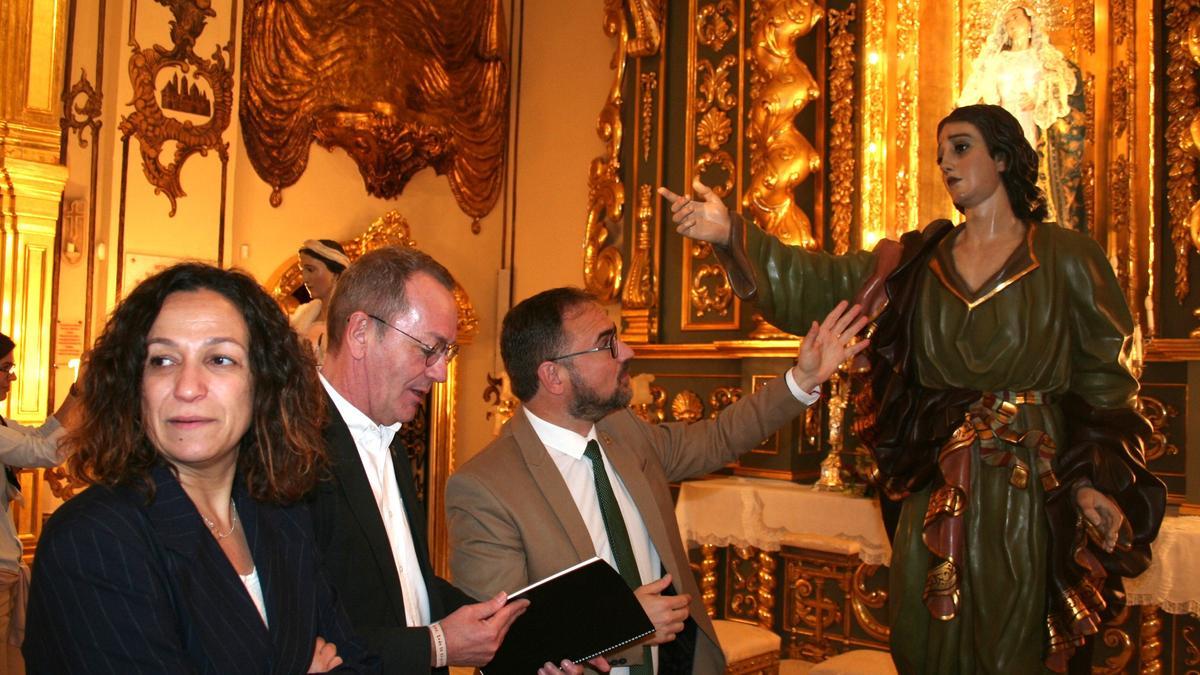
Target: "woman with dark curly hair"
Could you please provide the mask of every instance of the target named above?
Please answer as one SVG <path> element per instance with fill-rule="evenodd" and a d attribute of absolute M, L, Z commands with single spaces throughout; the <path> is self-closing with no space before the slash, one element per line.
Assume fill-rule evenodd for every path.
<path fill-rule="evenodd" d="M 71 475 L 92 486 L 60 507 L 50 518 L 39 541 L 30 600 L 24 653 L 30 672 L 209 672 L 213 673 L 324 672 L 335 668 L 372 669 L 318 566 L 306 508 L 292 505 L 314 485 L 327 463 L 321 439 L 323 401 L 312 356 L 289 327 L 285 315 L 252 278 L 240 272 L 191 263 L 174 266 L 145 280 L 117 307 L 91 353 L 82 383 L 80 425 L 66 437 Z"/>
<path fill-rule="evenodd" d="M 1121 578 L 1144 571 L 1165 507 L 1165 486 L 1145 468 L 1143 449 L 1151 428 L 1135 407 L 1138 384 L 1128 367 L 1134 321 L 1101 246 L 1085 235 L 1046 222 L 1046 198 L 1037 186 L 1037 157 L 1015 117 L 997 105 L 973 105 L 955 109 L 938 126 L 938 154 L 944 185 L 965 220 L 957 226 L 944 219 L 871 250 L 838 256 L 786 246 L 756 227 L 745 227 L 708 188 L 696 183 L 697 201 L 660 190 L 671 202 L 679 233 L 714 244 L 740 297 L 751 298 L 775 326 L 796 332 L 841 300 L 856 297 L 872 310 L 869 383 L 856 407 L 856 430 L 877 459 L 879 483 L 891 498 L 901 501 L 890 569 L 891 653 L 902 673 L 1026 673 L 1089 669 L 1089 639 L 1123 604 Z"/>

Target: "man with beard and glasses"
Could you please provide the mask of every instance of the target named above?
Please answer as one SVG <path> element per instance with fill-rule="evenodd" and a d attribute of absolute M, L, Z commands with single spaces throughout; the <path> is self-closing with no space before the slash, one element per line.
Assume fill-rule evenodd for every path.
<path fill-rule="evenodd" d="M 805 337 L 795 366 L 781 377 L 722 411 L 716 418 L 692 423 L 647 424 L 626 408 L 632 395 L 628 367 L 634 352 L 618 338 L 616 326 L 593 296 L 577 288 L 556 288 L 522 301 L 507 314 L 502 327 L 501 352 L 514 394 L 523 402 L 495 441 L 450 477 L 446 493 L 452 570 L 457 586 L 479 599 L 516 590 L 595 555 L 606 559 L 629 583 L 656 629 L 648 639 L 608 656 L 615 673 L 722 673 L 726 665 L 711 622 L 705 613 L 675 519 L 668 483 L 710 473 L 735 459 L 801 413 L 818 398 L 819 385 L 867 343 L 848 344 L 866 322 L 857 306 L 839 305 Z"/>

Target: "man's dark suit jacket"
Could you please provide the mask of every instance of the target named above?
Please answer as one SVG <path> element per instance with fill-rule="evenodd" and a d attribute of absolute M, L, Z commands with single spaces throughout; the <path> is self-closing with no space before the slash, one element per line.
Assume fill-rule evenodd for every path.
<path fill-rule="evenodd" d="M 233 497 L 261 584 L 269 623 L 268 630 L 239 577 L 169 468 L 162 463 L 152 471 L 156 495 L 150 503 L 139 488 L 93 486 L 60 507 L 46 525 L 36 553 L 23 650 L 29 673 L 302 673 L 308 670 L 318 635 L 335 644 L 347 670 L 379 672 L 379 659 L 366 656 L 364 643 L 355 637 L 318 565 L 309 516 L 303 507 L 283 508 L 253 501 L 239 478 L 235 483 Z"/>
<path fill-rule="evenodd" d="M 427 673 L 431 671 L 430 634 L 426 627 L 407 627 L 404 602 L 394 559 L 384 525 L 354 441 L 336 406 L 327 396 L 328 423 L 324 433 L 333 467 L 333 478 L 320 483 L 309 501 L 318 544 L 329 578 L 349 616 L 356 632 L 365 638 L 371 651 L 382 656 L 385 673 Z M 473 599 L 434 574 L 429 561 L 424 511 L 417 500 L 414 482 L 406 453 L 397 437 L 392 449 L 397 482 L 428 594 L 432 621 L 437 621 Z"/>

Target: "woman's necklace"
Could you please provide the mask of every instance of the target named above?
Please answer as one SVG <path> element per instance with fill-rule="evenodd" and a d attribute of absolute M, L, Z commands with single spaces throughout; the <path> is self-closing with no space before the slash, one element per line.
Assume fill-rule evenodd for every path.
<path fill-rule="evenodd" d="M 204 523 L 208 527 L 215 537 L 219 540 L 229 537 L 233 533 L 237 526 L 238 522 L 238 515 L 232 498 L 230 502 L 231 508 L 231 524 L 229 529 L 224 532 L 220 532 L 215 522 L 201 512 L 200 514 Z"/>

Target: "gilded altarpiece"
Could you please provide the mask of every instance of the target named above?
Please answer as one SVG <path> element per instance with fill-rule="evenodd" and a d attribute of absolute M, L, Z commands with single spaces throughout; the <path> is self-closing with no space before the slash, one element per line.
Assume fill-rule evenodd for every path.
<path fill-rule="evenodd" d="M 622 336 L 639 353 L 633 369 L 655 376 L 648 393 L 635 399 L 634 409 L 650 421 L 694 420 L 709 416 L 786 367 L 798 344 L 794 336 L 782 335 L 734 297 L 710 249 L 675 235 L 666 206 L 653 192 L 659 184 L 686 193 L 695 176 L 714 188 L 731 208 L 791 244 L 839 254 L 869 247 L 940 217 L 954 217 L 935 159 L 936 123 L 956 105 L 982 101 L 1014 106 L 1040 156 L 1040 170 L 1056 221 L 1093 236 L 1107 252 L 1139 328 L 1143 411 L 1156 427 L 1147 461 L 1168 484 L 1172 505 L 1200 502 L 1200 469 L 1188 455 L 1189 409 L 1198 385 L 1197 298 L 1189 279 L 1200 237 L 1198 70 L 1200 66 L 1200 2 L 1193 0 L 1018 1 L 1004 0 L 814 2 L 757 0 L 608 1 L 603 28 L 615 41 L 613 83 L 597 125 L 607 151 L 591 164 L 584 276 L 591 291 L 622 306 Z M 853 560 L 817 560 L 800 551 L 787 560 L 754 550 L 693 551 L 713 615 L 764 624 L 784 634 L 785 655 L 812 658 L 886 640 L 886 585 L 879 570 L 864 570 Z M 821 405 L 729 468 L 734 473 L 802 480 L 816 478 L 819 460 L 832 448 L 841 451 L 844 477 L 861 457 L 850 429 L 854 411 L 842 384 Z M 1102 633 L 1096 655 L 1096 672 L 1195 670 L 1195 620 L 1134 608 Z M 1033 90 L 1002 102 L 992 90 L 1014 61 L 1036 75 Z M 1014 56 L 1012 34 L 1027 33 L 1029 52 Z"/>

